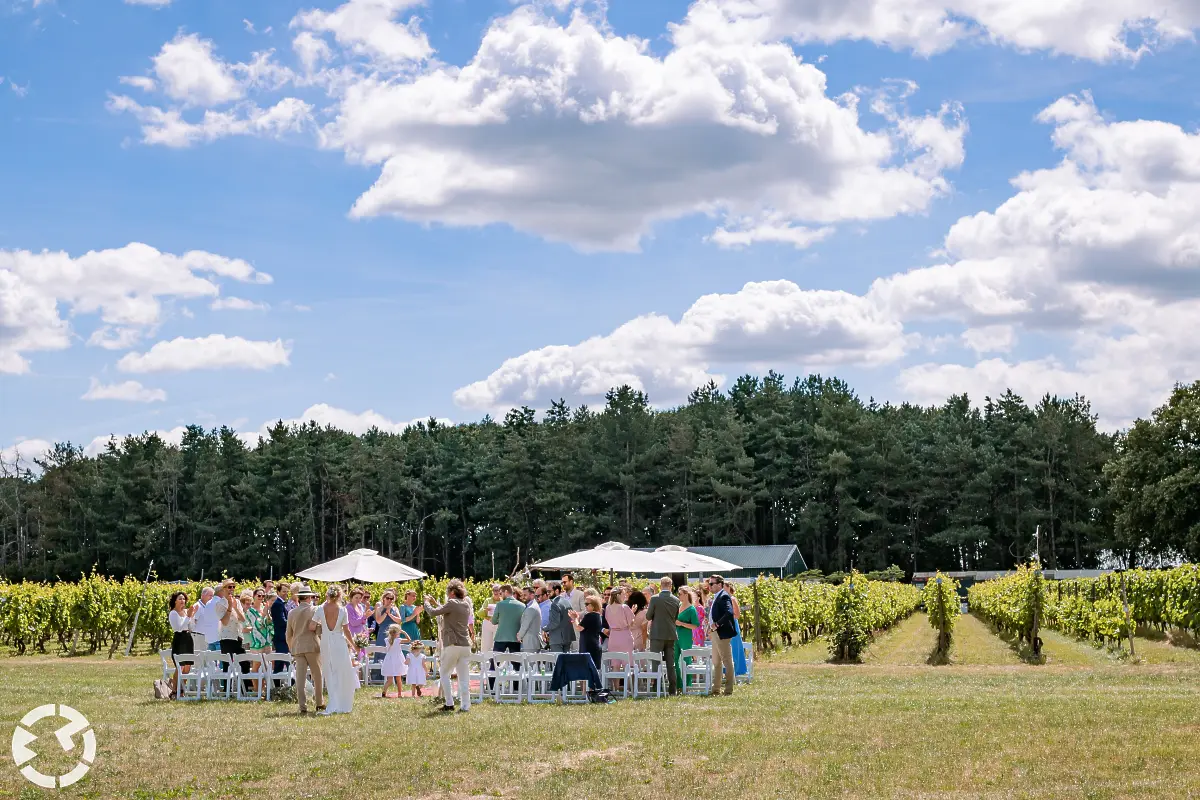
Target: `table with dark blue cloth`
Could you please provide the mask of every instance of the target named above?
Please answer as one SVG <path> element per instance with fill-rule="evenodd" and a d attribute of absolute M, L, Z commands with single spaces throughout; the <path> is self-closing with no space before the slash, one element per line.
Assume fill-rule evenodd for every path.
<path fill-rule="evenodd" d="M 603 687 L 600 675 L 590 655 L 586 654 L 563 653 L 558 656 L 552 676 L 551 691 L 557 691 L 562 689 L 570 683 L 577 681 L 587 680 L 591 689 L 599 690 Z"/>

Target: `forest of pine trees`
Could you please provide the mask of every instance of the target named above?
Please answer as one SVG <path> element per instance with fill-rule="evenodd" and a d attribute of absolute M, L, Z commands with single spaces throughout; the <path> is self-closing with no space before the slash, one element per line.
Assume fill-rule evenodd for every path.
<path fill-rule="evenodd" d="M 112 576 L 143 575 L 151 558 L 161 579 L 287 574 L 359 547 L 370 547 L 434 574 L 484 576 L 505 574 L 518 564 L 615 539 L 631 546 L 796 543 L 811 568 L 837 570 L 1007 568 L 1030 554 L 1035 528 L 1041 526 L 1041 558 L 1048 568 L 1086 568 L 1106 557 L 1134 564 L 1165 555 L 1200 559 L 1200 383 L 1178 388 L 1168 404 L 1120 435 L 1100 432 L 1086 400 L 1045 397 L 1032 407 L 1010 392 L 974 410 L 966 396 L 952 396 L 941 408 L 863 403 L 843 381 L 813 376 L 791 383 L 772 372 L 764 378 L 742 377 L 726 393 L 709 384 L 675 410 L 654 410 L 645 395 L 626 386 L 610 391 L 603 409 L 569 408 L 559 401 L 540 417 L 531 409 L 514 410 L 503 420 L 445 426 L 430 422 L 396 434 L 278 425 L 254 448 L 229 429 L 190 427 L 177 447 L 152 434 L 128 438 L 95 457 L 61 443 L 32 470 L 5 465 L 0 476 L 0 574 L 10 579 L 72 579 L 93 569 Z"/>

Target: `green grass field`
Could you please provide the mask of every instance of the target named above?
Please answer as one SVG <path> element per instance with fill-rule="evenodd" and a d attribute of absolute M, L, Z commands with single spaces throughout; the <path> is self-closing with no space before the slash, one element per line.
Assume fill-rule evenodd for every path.
<path fill-rule="evenodd" d="M 183 798 L 556 798 L 1033 797 L 1094 798 L 1200 797 L 1200 651 L 1153 638 L 1138 638 L 1139 662 L 1058 636 L 1044 634 L 1047 664 L 1030 664 L 975 617 L 961 617 L 948 666 L 928 666 L 936 636 L 920 613 L 873 642 L 862 665 L 828 665 L 824 641 L 794 648 L 759 663 L 757 681 L 729 698 L 623 701 L 611 706 L 476 706 L 469 715 L 440 716 L 430 700 L 382 700 L 361 689 L 352 717 L 301 718 L 291 704 L 166 703 L 151 699 L 150 682 L 158 673 L 157 660 L 36 657 L 0 658 L 0 716 L 6 736 L 29 708 L 48 702 L 66 703 L 85 713 L 96 729 L 99 745 L 96 766 L 80 784 L 58 792 L 45 792 L 22 781 L 6 751 L 0 770 L 0 797 Z M 33 732 L 47 739 L 38 760 L 45 772 L 55 771 L 53 721 Z"/>

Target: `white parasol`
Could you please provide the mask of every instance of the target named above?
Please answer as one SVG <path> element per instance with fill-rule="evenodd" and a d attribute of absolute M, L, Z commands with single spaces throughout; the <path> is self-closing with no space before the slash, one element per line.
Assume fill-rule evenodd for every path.
<path fill-rule="evenodd" d="M 655 553 L 635 550 L 620 542 L 608 542 L 589 549 L 580 551 L 530 565 L 530 568 L 548 570 L 592 570 L 608 572 L 638 574 L 642 575 L 663 574 L 680 571 L 674 561 Z"/>
<path fill-rule="evenodd" d="M 416 580 L 426 577 L 426 573 L 399 562 L 379 555 L 377 551 L 369 549 L 357 549 L 344 556 L 299 572 L 297 576 L 305 579 L 329 582 L 341 582 L 353 580 L 369 583 L 383 583 Z"/>
<path fill-rule="evenodd" d="M 690 551 L 686 548 L 676 545 L 666 545 L 656 549 L 653 553 L 676 563 L 673 572 L 689 573 L 708 572 L 716 573 L 740 569 L 740 565 L 710 556 Z"/>

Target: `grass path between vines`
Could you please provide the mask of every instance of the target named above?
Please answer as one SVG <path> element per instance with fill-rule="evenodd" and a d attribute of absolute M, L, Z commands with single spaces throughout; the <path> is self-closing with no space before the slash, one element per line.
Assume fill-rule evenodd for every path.
<path fill-rule="evenodd" d="M 97 733 L 98 758 L 83 782 L 54 796 L 85 798 L 265 798 L 449 798 L 574 798 L 709 797 L 715 792 L 742 800 L 777 798 L 969 797 L 974 798 L 1180 798 L 1200 796 L 1200 772 L 1193 767 L 1200 748 L 1200 666 L 1108 664 L 1092 668 L 1050 669 L 1022 664 L 999 666 L 925 666 L 804 664 L 782 658 L 759 660 L 756 681 L 728 698 L 680 698 L 619 702 L 610 706 L 476 706 L 469 714 L 439 715 L 429 700 L 380 701 L 366 688 L 357 693 L 354 715 L 329 718 L 302 717 L 288 704 L 172 703 L 151 701 L 149 683 L 159 673 L 156 659 L 0 658 L 0 729 L 9 732 L 27 710 L 46 702 L 67 703 L 87 715 Z M 0 796 L 34 800 L 48 795 L 24 782 L 7 759 L 0 763 Z M 899 629 L 890 652 L 904 660 L 930 628 L 920 616 Z M 34 727 L 39 763 L 53 772 L 56 722 L 48 718 Z M 820 640 L 790 652 L 807 658 L 822 650 Z M 967 647 L 975 634 L 967 622 L 960 641 Z"/>
<path fill-rule="evenodd" d="M 923 612 L 917 612 L 877 637 L 866 649 L 863 659 L 867 664 L 920 666 L 927 664 L 936 645 L 936 633 L 929 623 L 928 616 Z"/>
<path fill-rule="evenodd" d="M 1172 664 L 1200 666 L 1200 648 L 1185 634 L 1174 630 L 1171 635 L 1150 629 L 1139 629 L 1135 642 L 1136 655 L 1142 663 L 1154 665 L 1161 664 Z M 1178 642 L 1173 644 L 1172 639 Z"/>

